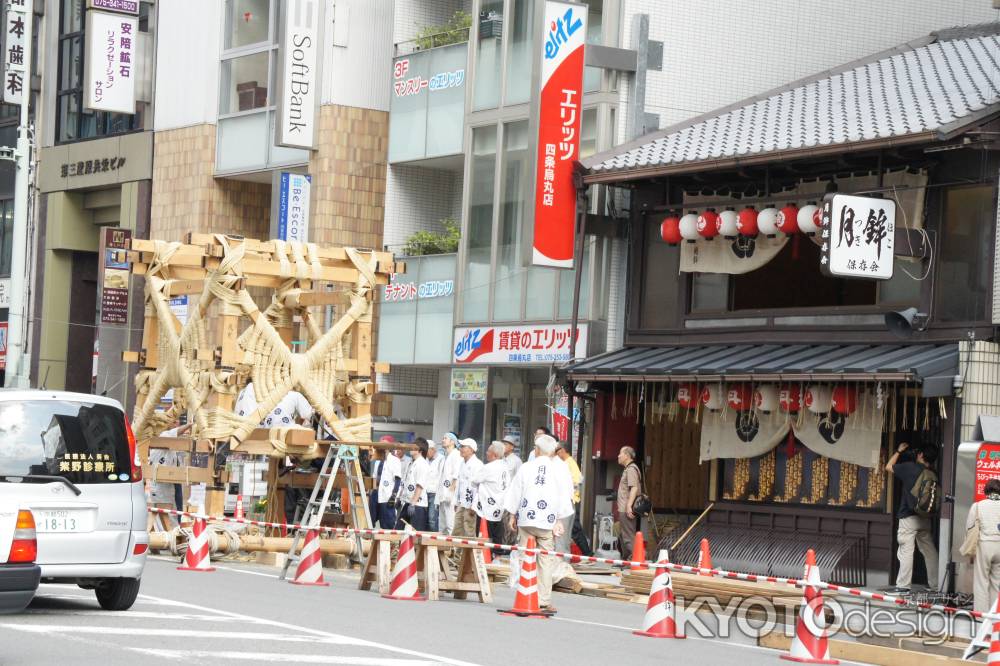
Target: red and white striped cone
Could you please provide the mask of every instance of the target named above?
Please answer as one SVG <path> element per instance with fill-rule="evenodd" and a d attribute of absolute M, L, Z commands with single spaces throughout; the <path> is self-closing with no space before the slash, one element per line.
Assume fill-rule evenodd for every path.
<path fill-rule="evenodd" d="M 389 594 L 382 594 L 383 598 L 398 600 L 425 601 L 426 597 L 419 595 L 417 575 L 417 569 L 413 530 L 408 525 L 404 537 L 400 543 L 397 560 L 393 572 Z"/>
<path fill-rule="evenodd" d="M 243 496 L 238 494 L 235 505 L 235 513 L 234 515 L 235 519 L 240 520 L 244 519 L 244 513 Z"/>
<path fill-rule="evenodd" d="M 804 589 L 804 599 L 788 655 L 781 655 L 782 659 L 801 663 L 822 664 L 839 664 L 839 660 L 831 659 L 826 628 L 825 613 L 821 590 L 816 585 L 821 582 L 818 568 L 816 564 L 814 550 L 807 550 L 804 579 L 808 582 Z"/>
<path fill-rule="evenodd" d="M 987 660 L 987 665 L 994 666 L 1000 665 L 1000 620 L 992 623 L 992 628 L 989 652 Z"/>
<path fill-rule="evenodd" d="M 322 557 L 317 531 L 311 528 L 306 535 L 304 544 L 302 548 L 294 579 L 290 583 L 298 585 L 321 586 L 330 586 L 324 581 L 322 569 Z"/>
<path fill-rule="evenodd" d="M 498 609 L 497 612 L 503 615 L 533 618 L 549 618 L 552 613 L 542 611 L 539 604 L 537 570 L 537 558 L 535 553 L 521 551 L 519 555 L 520 561 L 520 575 L 517 587 L 514 606 L 510 609 Z M 533 550 L 537 547 L 534 537 L 529 537 L 526 546 L 527 550 Z"/>
<path fill-rule="evenodd" d="M 652 583 L 646 611 L 643 622 L 643 629 L 633 631 L 634 635 L 657 638 L 670 638 L 681 639 L 686 637 L 678 634 L 675 618 L 675 602 L 672 584 L 671 572 L 665 568 L 658 568 Z M 667 550 L 660 550 L 657 563 L 669 563 L 669 555 Z"/>
<path fill-rule="evenodd" d="M 196 517 L 193 524 L 193 534 L 189 540 L 184 565 L 176 568 L 182 571 L 212 572 L 216 569 L 210 565 L 210 545 L 209 540 L 210 536 L 204 518 Z"/>

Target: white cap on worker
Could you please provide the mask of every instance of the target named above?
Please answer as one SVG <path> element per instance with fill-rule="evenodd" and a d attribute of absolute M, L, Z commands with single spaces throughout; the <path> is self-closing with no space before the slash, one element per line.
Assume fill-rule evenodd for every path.
<path fill-rule="evenodd" d="M 543 434 L 536 437 L 534 441 L 535 445 L 543 455 L 552 455 L 557 447 L 557 442 L 553 437 Z"/>
<path fill-rule="evenodd" d="M 437 445 L 436 444 L 433 440 L 427 440 L 428 448 L 436 448 Z"/>
<path fill-rule="evenodd" d="M 467 447 L 471 448 L 473 452 L 477 451 L 477 444 L 475 440 L 471 438 L 468 438 L 460 440 L 459 445 L 461 447 Z"/>

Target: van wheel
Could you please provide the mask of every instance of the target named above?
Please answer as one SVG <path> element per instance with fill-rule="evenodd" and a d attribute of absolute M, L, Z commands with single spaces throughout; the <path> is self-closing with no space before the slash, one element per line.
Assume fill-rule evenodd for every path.
<path fill-rule="evenodd" d="M 116 611 L 128 610 L 134 603 L 138 595 L 140 584 L 140 579 L 124 578 L 113 578 L 102 581 L 95 589 L 97 599 L 103 610 Z"/>

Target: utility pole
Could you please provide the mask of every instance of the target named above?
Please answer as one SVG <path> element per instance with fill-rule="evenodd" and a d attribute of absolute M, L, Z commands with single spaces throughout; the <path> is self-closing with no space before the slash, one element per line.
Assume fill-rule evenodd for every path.
<path fill-rule="evenodd" d="M 7 2 L 8 12 L 23 12 L 24 32 L 22 90 L 17 144 L 13 156 L 16 167 L 10 289 L 10 304 L 8 312 L 8 329 L 5 382 L 6 387 L 25 388 L 29 386 L 29 364 L 26 352 L 27 327 L 27 292 L 28 288 L 27 271 L 29 212 L 29 191 L 31 174 L 32 156 L 29 120 L 29 105 L 31 97 L 33 30 L 33 2 L 29 0 L 23 3 Z"/>

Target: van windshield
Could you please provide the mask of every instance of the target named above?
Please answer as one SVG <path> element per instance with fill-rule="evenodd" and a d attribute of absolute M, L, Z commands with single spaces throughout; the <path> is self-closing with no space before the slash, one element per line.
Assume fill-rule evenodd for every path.
<path fill-rule="evenodd" d="M 36 401 L 0 401 L 0 476 L 13 476 L 34 474 L 62 476 L 75 484 L 130 482 L 131 468 L 123 415 L 117 408 L 105 405 L 62 401 L 40 400 Z"/>

